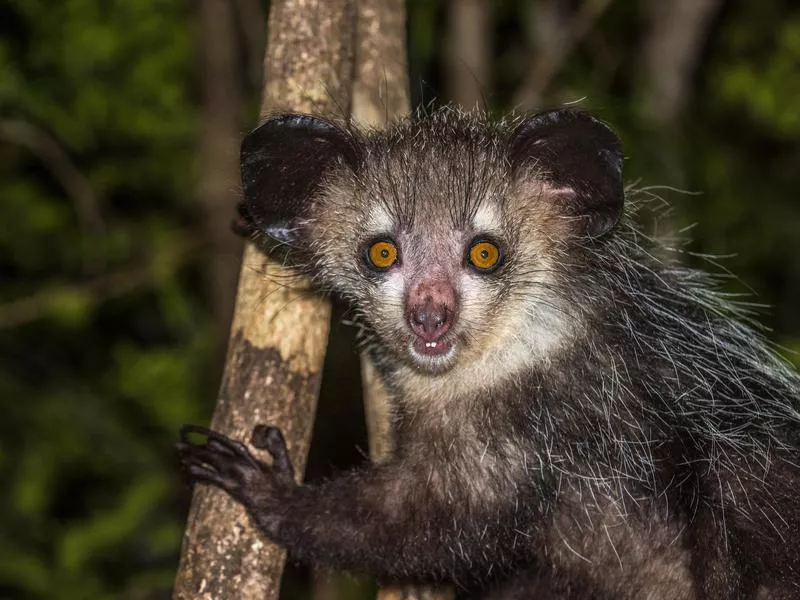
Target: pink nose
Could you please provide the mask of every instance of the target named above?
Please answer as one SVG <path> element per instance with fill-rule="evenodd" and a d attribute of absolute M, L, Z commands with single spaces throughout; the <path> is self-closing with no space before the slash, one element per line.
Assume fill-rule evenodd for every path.
<path fill-rule="evenodd" d="M 448 332 L 454 320 L 456 303 L 454 289 L 448 281 L 422 281 L 413 285 L 407 298 L 408 313 L 407 317 L 410 328 L 417 336 L 426 341 L 438 341 Z"/>

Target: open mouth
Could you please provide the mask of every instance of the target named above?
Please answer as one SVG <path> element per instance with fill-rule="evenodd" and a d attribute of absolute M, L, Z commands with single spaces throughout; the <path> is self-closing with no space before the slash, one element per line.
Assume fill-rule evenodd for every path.
<path fill-rule="evenodd" d="M 416 338 L 412 345 L 414 351 L 418 354 L 424 356 L 433 357 L 444 356 L 452 349 L 452 343 L 446 339 L 442 339 L 435 341 L 426 341 L 420 338 Z"/>
<path fill-rule="evenodd" d="M 448 336 L 434 342 L 425 340 L 418 337 L 409 342 L 408 349 L 410 356 L 417 368 L 432 373 L 440 373 L 447 370 L 455 364 L 455 357 L 457 353 L 457 342 L 455 338 Z"/>

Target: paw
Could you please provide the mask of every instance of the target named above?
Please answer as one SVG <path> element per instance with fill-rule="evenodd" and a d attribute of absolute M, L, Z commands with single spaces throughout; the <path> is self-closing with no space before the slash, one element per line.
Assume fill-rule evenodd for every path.
<path fill-rule="evenodd" d="M 289 489 L 294 486 L 293 470 L 287 451 L 285 441 L 279 429 L 260 425 L 254 429 L 252 442 L 255 447 L 268 450 L 273 459 L 273 465 L 268 465 L 254 458 L 245 445 L 204 427 L 185 425 L 180 430 L 180 441 L 175 446 L 182 467 L 190 483 L 199 482 L 216 486 L 224 490 L 247 508 L 263 508 L 277 501 Z M 189 442 L 189 434 L 197 434 L 207 437 L 204 443 Z"/>

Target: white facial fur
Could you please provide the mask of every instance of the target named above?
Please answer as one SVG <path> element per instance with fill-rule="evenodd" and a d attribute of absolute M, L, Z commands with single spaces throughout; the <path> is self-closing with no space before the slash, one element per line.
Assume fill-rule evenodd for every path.
<path fill-rule="evenodd" d="M 473 229 L 487 233 L 498 234 L 502 231 L 502 219 L 498 207 L 485 203 L 481 203 L 475 212 L 473 219 Z"/>
<path fill-rule="evenodd" d="M 475 272 L 463 264 L 463 257 L 470 240 L 476 235 L 489 234 L 500 240 L 510 238 L 505 233 L 501 207 L 483 201 L 475 211 L 468 231 L 431 231 L 438 239 L 451 241 L 452 248 L 432 249 L 409 246 L 416 239 L 413 232 L 394 233 L 395 225 L 389 223 L 390 216 L 381 204 L 375 202 L 364 221 L 378 226 L 366 235 L 372 237 L 391 233 L 398 242 L 407 242 L 400 249 L 405 264 L 389 271 L 379 279 L 372 301 L 375 317 L 393 330 L 408 330 L 404 308 L 404 298 L 411 279 L 433 271 L 449 275 L 459 295 L 458 319 L 454 329 L 458 340 L 446 355 L 433 358 L 415 354 L 411 342 L 406 341 L 399 350 L 405 355 L 398 366 L 401 376 L 414 390 L 410 396 L 424 395 L 428 403 L 433 395 L 447 403 L 447 398 L 464 397 L 511 379 L 534 362 L 544 361 L 577 329 L 574 320 L 556 304 L 560 301 L 548 292 L 553 283 L 552 271 L 544 258 L 534 247 L 509 249 L 519 263 L 536 263 L 538 267 L 525 277 L 525 289 L 514 289 L 513 293 L 504 298 L 498 292 L 502 285 L 498 280 Z M 512 281 L 504 284 L 514 288 L 517 284 Z M 425 222 L 423 227 L 430 228 L 431 222 Z M 448 227 L 445 219 L 440 227 Z M 514 277 L 513 272 L 501 276 Z M 418 251 L 422 256 L 411 256 Z"/>

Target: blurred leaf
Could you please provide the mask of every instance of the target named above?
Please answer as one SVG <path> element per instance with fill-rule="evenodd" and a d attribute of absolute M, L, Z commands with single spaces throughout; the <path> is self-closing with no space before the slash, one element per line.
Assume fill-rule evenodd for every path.
<path fill-rule="evenodd" d="M 90 314 L 92 299 L 90 294 L 78 288 L 57 288 L 48 292 L 49 297 L 48 299 L 49 303 L 48 310 L 52 317 L 64 324 L 75 326 L 84 322 Z"/>

